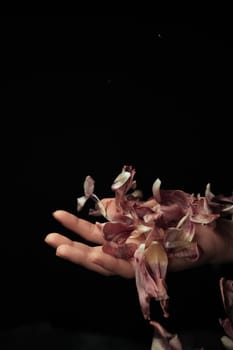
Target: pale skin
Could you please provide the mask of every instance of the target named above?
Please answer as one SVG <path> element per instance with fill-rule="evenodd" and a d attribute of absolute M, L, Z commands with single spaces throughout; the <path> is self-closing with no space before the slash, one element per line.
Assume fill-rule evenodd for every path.
<path fill-rule="evenodd" d="M 45 242 L 50 246 L 54 248 L 57 256 L 85 268 L 106 276 L 118 275 L 124 278 L 134 278 L 134 272 L 133 261 L 128 261 L 111 256 L 102 251 L 102 245 L 104 241 L 102 231 L 94 224 L 68 212 L 63 210 L 58 210 L 53 213 L 53 217 L 63 226 L 84 239 L 87 243 L 85 244 L 78 241 L 74 241 L 59 233 L 49 233 L 45 238 Z M 192 262 L 183 259 L 171 258 L 168 265 L 168 270 L 173 271 L 178 271 L 193 268 L 207 264 L 221 264 L 233 262 L 233 222 L 229 220 L 218 219 L 215 226 L 196 224 L 196 231 L 195 238 L 201 251 L 201 255 L 198 261 Z M 96 246 L 88 245 L 88 241 L 96 244 Z"/>

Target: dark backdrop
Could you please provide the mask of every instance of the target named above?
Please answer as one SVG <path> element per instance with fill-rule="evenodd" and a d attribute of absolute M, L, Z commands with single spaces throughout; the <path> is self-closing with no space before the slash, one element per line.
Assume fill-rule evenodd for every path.
<path fill-rule="evenodd" d="M 91 330 L 145 336 L 150 332 L 140 312 L 134 281 L 123 280 L 117 277 L 107 278 L 92 273 L 56 257 L 53 250 L 44 243 L 44 236 L 51 231 L 62 232 L 73 238 L 77 238 L 54 221 L 51 214 L 56 209 L 64 209 L 76 213 L 76 198 L 81 194 L 84 177 L 89 174 L 96 179 L 96 190 L 101 198 L 112 194 L 110 188 L 112 182 L 125 163 L 135 166 L 138 186 L 143 189 L 146 196 L 150 195 L 152 183 L 159 176 L 163 188 L 178 188 L 190 192 L 204 194 L 206 184 L 210 182 L 214 193 L 232 193 L 232 135 L 231 124 L 232 108 L 230 99 L 232 88 L 229 82 L 232 75 L 230 61 L 229 28 L 208 27 L 186 24 L 162 24 L 146 18 L 122 16 L 92 16 L 88 17 L 70 16 L 11 16 L 6 18 L 13 51 L 2 71 L 3 99 L 7 107 L 4 111 L 6 122 L 2 127 L 2 186 L 4 214 L 2 218 L 1 251 L 1 304 L 0 321 L 2 329 L 10 329 L 24 324 L 47 321 L 58 327 L 81 330 Z M 217 268 L 204 267 L 199 270 L 168 275 L 171 304 L 175 316 L 168 323 L 171 328 L 182 329 L 218 327 L 217 317 L 223 313 L 218 287 L 218 280 L 221 275 L 232 276 L 231 265 Z M 161 317 L 159 309 L 155 302 L 154 311 Z M 12 23 L 17 23 L 11 33 L 10 28 Z"/>

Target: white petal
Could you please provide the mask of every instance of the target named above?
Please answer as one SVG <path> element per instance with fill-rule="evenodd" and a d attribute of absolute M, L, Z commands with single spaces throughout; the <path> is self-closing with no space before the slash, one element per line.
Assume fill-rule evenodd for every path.
<path fill-rule="evenodd" d="M 84 183 L 84 193 L 86 197 L 90 197 L 93 194 L 94 190 L 94 186 L 95 182 L 93 178 L 92 177 L 88 175 L 89 176 L 86 176 Z"/>
<path fill-rule="evenodd" d="M 225 336 L 224 335 L 221 339 L 222 343 L 227 350 L 233 350 L 233 342 L 229 337 Z"/>
<path fill-rule="evenodd" d="M 156 200 L 156 201 L 160 203 L 161 202 L 160 191 L 161 181 L 158 177 L 154 182 L 152 186 L 152 190 L 153 196 Z"/>
<path fill-rule="evenodd" d="M 131 176 L 131 173 L 127 171 L 123 171 L 122 173 L 118 175 L 116 179 L 114 181 L 112 185 L 112 189 L 114 190 L 118 189 L 124 185 L 128 180 Z"/>
<path fill-rule="evenodd" d="M 80 196 L 82 197 L 78 197 L 77 200 L 77 211 L 81 211 L 81 210 L 84 206 L 88 198 L 85 196 Z"/>

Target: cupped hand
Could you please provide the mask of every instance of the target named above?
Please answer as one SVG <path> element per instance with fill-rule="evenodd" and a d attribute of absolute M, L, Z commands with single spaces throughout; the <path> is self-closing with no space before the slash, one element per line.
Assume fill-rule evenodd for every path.
<path fill-rule="evenodd" d="M 134 278 L 134 264 L 133 260 L 127 260 L 116 258 L 103 252 L 102 247 L 104 240 L 101 225 L 97 225 L 76 216 L 66 211 L 59 210 L 53 213 L 54 218 L 66 228 L 83 238 L 87 243 L 85 244 L 78 241 L 74 241 L 59 233 L 49 233 L 45 238 L 45 242 L 49 245 L 55 248 L 57 256 L 96 272 L 107 276 L 116 275 L 126 278 Z M 178 271 L 197 267 L 206 264 L 219 264 L 233 262 L 233 221 L 221 219 L 217 221 L 215 226 L 211 225 L 206 225 L 196 224 L 196 231 L 195 236 L 200 252 L 200 258 L 196 261 L 190 261 L 184 258 L 169 258 L 168 271 Z"/>

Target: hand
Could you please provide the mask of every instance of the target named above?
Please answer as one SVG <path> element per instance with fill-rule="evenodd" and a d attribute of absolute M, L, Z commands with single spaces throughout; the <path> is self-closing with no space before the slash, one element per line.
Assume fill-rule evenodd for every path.
<path fill-rule="evenodd" d="M 66 211 L 59 210 L 53 213 L 54 218 L 67 228 L 86 240 L 96 244 L 94 247 L 77 241 L 73 241 L 63 235 L 56 233 L 50 233 L 45 238 L 45 242 L 56 249 L 56 255 L 71 262 L 82 266 L 86 268 L 107 276 L 116 275 L 126 278 L 134 278 L 134 272 L 133 263 L 134 262 L 116 258 L 107 254 L 102 251 L 102 245 L 104 241 L 103 235 L 101 230 L 98 226 L 80 218 Z"/>
<path fill-rule="evenodd" d="M 201 254 L 198 260 L 194 262 L 182 259 L 174 258 L 170 259 L 168 268 L 172 271 L 184 270 L 186 269 L 193 268 L 207 264 L 218 264 L 233 263 L 233 221 L 225 219 L 218 219 L 215 223 L 215 225 L 208 225 L 196 224 L 195 237 Z"/>
<path fill-rule="evenodd" d="M 54 218 L 67 228 L 86 240 L 96 244 L 96 246 L 91 246 L 77 241 L 73 241 L 63 235 L 56 233 L 51 233 L 46 236 L 45 241 L 46 243 L 56 249 L 56 255 L 71 262 L 82 266 L 86 268 L 107 276 L 116 275 L 126 278 L 134 278 L 134 270 L 133 261 L 128 261 L 116 258 L 107 254 L 102 251 L 102 245 L 104 241 L 100 225 L 93 224 L 74 215 L 66 211 L 59 210 L 53 213 Z M 169 259 L 168 270 L 173 271 L 183 270 L 200 266 L 206 264 L 219 264 L 233 262 L 233 221 L 221 219 L 217 221 L 216 227 L 206 225 L 196 224 L 196 231 L 195 238 L 197 241 L 201 254 L 200 258 L 194 262 L 179 258 L 173 258 Z"/>

